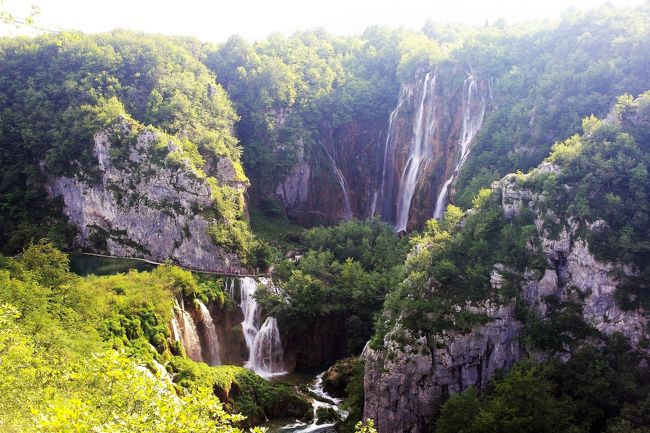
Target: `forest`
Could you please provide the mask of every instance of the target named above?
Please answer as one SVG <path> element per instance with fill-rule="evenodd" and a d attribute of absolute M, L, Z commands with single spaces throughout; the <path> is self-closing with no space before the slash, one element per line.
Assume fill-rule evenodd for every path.
<path fill-rule="evenodd" d="M 69 30 L 0 39 L 0 432 L 239 432 L 478 433 L 489 432 L 650 433 L 650 179 L 650 3 L 631 8 L 609 5 L 583 12 L 571 10 L 556 19 L 518 24 L 497 21 L 480 26 L 429 21 L 419 30 L 373 26 L 356 36 L 337 36 L 321 28 L 250 41 L 236 34 L 221 43 L 127 30 L 90 34 Z M 0 26 L 17 23 L 0 1 Z"/>

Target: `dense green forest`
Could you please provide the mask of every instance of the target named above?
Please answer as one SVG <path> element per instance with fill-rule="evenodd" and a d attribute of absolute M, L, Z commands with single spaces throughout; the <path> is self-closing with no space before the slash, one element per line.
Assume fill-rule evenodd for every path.
<path fill-rule="evenodd" d="M 357 36 L 333 36 L 322 28 L 250 42 L 236 34 L 220 45 L 192 38 L 145 34 L 124 30 L 92 35 L 72 31 L 0 40 L 0 431 L 13 432 L 263 432 L 262 422 L 289 417 L 303 422 L 338 421 L 338 412 L 311 410 L 318 393 L 306 385 L 265 379 L 244 367 L 193 362 L 171 324 L 183 302 L 190 310 L 208 306 L 245 340 L 241 275 L 268 276 L 272 288 L 258 289 L 253 298 L 260 306 L 258 329 L 269 318 L 276 318 L 283 347 L 299 373 L 315 374 L 343 359 L 334 370 L 349 419 L 335 427 L 340 432 L 376 433 L 372 419 L 363 426 L 365 359 L 357 358 L 365 350 L 386 354 L 385 373 L 392 361 L 425 355 L 433 361 L 450 338 L 467 335 L 494 320 L 488 311 L 511 306 L 523 357 L 496 375 L 485 388 L 443 395 L 426 426 L 433 432 L 486 432 L 647 433 L 650 429 L 650 384 L 647 331 L 633 342 L 620 332 L 604 333 L 585 317 L 585 304 L 594 291 L 562 286 L 568 295 L 540 295 L 543 313 L 529 302 L 525 288 L 553 273 L 558 288 L 567 280 L 565 250 L 550 260 L 549 246 L 580 243 L 614 283 L 614 308 L 647 319 L 650 297 L 650 2 L 632 9 L 607 6 L 587 12 L 570 11 L 554 21 L 513 25 L 500 21 L 480 27 L 428 23 L 419 31 L 374 26 Z M 287 215 L 274 190 L 303 159 L 315 174 L 329 170 L 312 157 L 325 149 L 322 130 L 364 125 L 382 138 L 404 83 L 415 82 L 427 72 L 445 68 L 482 77 L 489 86 L 489 103 L 482 127 L 453 187 L 452 201 L 441 219 L 429 219 L 419 231 L 398 234 L 379 217 L 346 220 L 332 226 L 301 227 Z M 100 132 L 111 137 L 110 162 L 137 171 L 139 136 L 152 134 L 154 170 L 175 168 L 173 176 L 198 179 L 208 184 L 210 206 L 189 205 L 190 213 L 206 218 L 210 246 L 239 258 L 219 276 L 191 272 L 168 261 L 149 270 L 78 276 L 71 271 L 68 253 L 78 250 L 80 230 L 65 214 L 63 198 L 52 196 L 52 178 L 63 176 L 92 184 L 103 174 L 94 146 Z M 112 191 L 127 208 L 142 198 L 127 191 Z M 186 209 L 175 203 L 155 209 L 167 217 Z M 181 234 L 188 239 L 200 237 L 185 224 Z M 349 164 L 371 165 L 364 153 Z M 92 251 L 105 253 L 108 237 Z"/>

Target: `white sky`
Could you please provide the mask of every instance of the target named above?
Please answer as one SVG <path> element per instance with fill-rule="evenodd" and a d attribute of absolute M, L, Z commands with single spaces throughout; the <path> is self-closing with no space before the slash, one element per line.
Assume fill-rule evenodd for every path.
<path fill-rule="evenodd" d="M 0 6 L 20 17 L 28 12 L 32 3 L 38 5 L 41 11 L 36 23 L 44 27 L 54 29 L 75 29 L 89 33 L 124 28 L 156 33 L 192 35 L 202 40 L 220 42 L 237 33 L 250 40 L 264 39 L 270 32 L 279 32 L 288 35 L 297 30 L 322 27 L 335 34 L 359 34 L 368 26 L 375 24 L 420 29 L 428 18 L 438 22 L 464 22 L 470 24 L 481 24 L 503 17 L 509 22 L 516 22 L 555 17 L 570 7 L 584 10 L 604 4 L 605 0 L 371 0 L 194 0 L 4 0 Z M 616 5 L 634 6 L 648 0 L 609 0 Z"/>

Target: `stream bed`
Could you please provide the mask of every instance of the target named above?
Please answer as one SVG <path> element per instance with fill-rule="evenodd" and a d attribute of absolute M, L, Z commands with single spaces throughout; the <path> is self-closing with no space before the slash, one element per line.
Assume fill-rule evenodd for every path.
<path fill-rule="evenodd" d="M 285 380 L 278 378 L 277 381 L 288 382 L 295 384 L 308 383 L 307 392 L 301 392 L 312 400 L 313 420 L 311 423 L 299 420 L 278 420 L 264 424 L 263 426 L 268 428 L 268 433 L 336 433 L 334 428 L 335 422 L 319 422 L 317 414 L 319 410 L 334 411 L 343 421 L 348 413 L 339 407 L 343 399 L 334 398 L 323 390 L 323 372 L 318 375 L 309 382 L 306 382 L 306 377 L 301 375 L 288 375 Z"/>

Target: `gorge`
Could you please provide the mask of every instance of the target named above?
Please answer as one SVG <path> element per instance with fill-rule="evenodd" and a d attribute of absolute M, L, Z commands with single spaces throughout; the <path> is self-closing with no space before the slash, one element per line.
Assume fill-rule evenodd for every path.
<path fill-rule="evenodd" d="M 237 35 L 222 43 L 120 30 L 90 35 L 67 32 L 0 38 L 0 361 L 0 431 L 34 433 L 48 431 L 255 432 L 402 433 L 645 433 L 650 426 L 650 286 L 650 5 L 627 8 L 606 6 L 586 12 L 570 11 L 556 20 L 521 26 L 498 21 L 479 27 L 428 22 L 420 31 L 373 26 L 358 36 L 334 36 L 321 29 L 271 36 L 252 43 Z"/>

